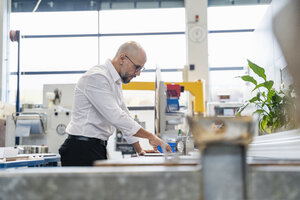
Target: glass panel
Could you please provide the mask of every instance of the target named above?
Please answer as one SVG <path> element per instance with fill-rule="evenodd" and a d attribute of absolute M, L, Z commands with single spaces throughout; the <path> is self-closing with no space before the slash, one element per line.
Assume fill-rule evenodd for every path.
<path fill-rule="evenodd" d="M 168 9 L 149 9 L 127 10 L 118 10 L 100 11 L 100 33 L 132 33 L 155 32 L 170 32 L 185 31 L 185 8 L 170 8 Z"/>
<path fill-rule="evenodd" d="M 154 133 L 154 110 L 130 110 L 130 113 L 133 118 L 134 118 L 136 114 L 140 122 L 145 122 L 145 128 L 146 130 L 151 132 Z M 149 144 L 148 139 L 146 139 L 140 138 L 140 144 L 143 149 L 152 149 L 152 146 Z M 147 147 L 146 145 L 147 143 Z"/>
<path fill-rule="evenodd" d="M 25 75 L 21 76 L 20 81 L 20 96 L 21 104 L 42 104 L 43 102 L 43 85 L 46 84 L 73 84 L 77 83 L 77 82 L 82 75 L 83 74 L 69 74 L 67 75 Z M 10 83 L 9 100 L 11 104 L 15 104 L 16 98 L 17 80 L 17 76 L 15 75 L 11 75 L 9 85 Z"/>
<path fill-rule="evenodd" d="M 123 92 L 125 103 L 128 106 L 154 106 L 155 97 L 155 93 L 154 89 L 153 91 L 133 90 L 124 90 Z"/>
<path fill-rule="evenodd" d="M 125 42 L 133 40 L 139 42 L 145 50 L 147 54 L 147 61 L 145 65 L 146 69 L 155 69 L 158 65 L 161 69 L 166 68 L 183 68 L 186 62 L 186 50 L 185 35 L 184 34 L 180 35 L 167 35 L 145 36 L 132 36 L 100 37 L 100 63 L 104 63 L 107 58 L 113 58 L 119 47 L 119 46 Z"/>
<path fill-rule="evenodd" d="M 140 43 L 144 48 L 147 53 L 148 60 L 146 64 L 146 68 L 153 69 L 157 67 L 164 68 L 183 68 L 186 62 L 185 34 L 178 35 L 126 36 L 122 37 L 102 37 L 98 44 L 98 37 L 56 38 L 25 38 L 21 40 L 21 58 L 20 56 L 21 71 L 57 71 L 80 70 L 86 70 L 98 63 L 98 56 L 100 55 L 100 60 L 102 64 L 107 58 L 113 58 L 119 46 L 126 41 L 134 40 Z M 121 11 L 101 11 L 100 21 L 102 33 L 147 32 L 160 32 L 185 31 L 185 12 L 183 7 L 179 9 L 156 9 Z M 97 12 L 90 12 L 24 13 L 13 13 L 11 16 L 11 29 L 20 29 L 22 35 L 35 34 L 84 34 L 97 33 L 98 29 L 98 19 Z M 25 75 L 21 76 L 20 90 L 21 98 L 21 103 L 31 103 L 38 104 L 42 103 L 42 92 L 43 84 L 51 84 L 76 83 L 81 74 L 74 75 Z M 132 105 L 137 105 L 136 101 L 141 105 L 154 105 L 154 91 L 138 91 L 142 94 L 138 96 L 137 100 L 130 100 Z M 10 71 L 14 73 L 17 69 L 17 43 L 11 43 L 10 62 Z M 163 72 L 161 80 L 173 82 L 177 82 L 182 81 L 182 72 Z M 16 75 L 10 76 L 10 90 L 9 92 L 10 102 L 14 104 L 16 95 Z M 155 73 L 143 73 L 134 81 L 155 81 Z M 130 91 L 135 92 L 129 96 L 137 97 L 137 91 Z M 100 43 L 100 53 L 98 47 Z M 121 15 L 122 21 L 119 20 Z"/>
<path fill-rule="evenodd" d="M 252 32 L 248 33 L 227 33 L 209 34 L 208 37 L 209 67 L 223 67 L 230 66 L 228 67 L 239 66 L 243 66 L 247 65 L 247 60 L 252 54 L 252 48 L 253 50 L 252 43 L 253 45 L 252 39 L 253 33 Z"/>
<path fill-rule="evenodd" d="M 235 102 L 242 102 L 244 97 L 244 91 L 246 91 L 246 87 L 245 82 L 238 78 L 237 77 L 245 74 L 245 71 L 241 70 L 237 70 L 235 71 L 210 71 L 210 100 L 213 101 L 219 101 L 218 96 L 219 95 L 230 95 L 230 101 Z"/>
<path fill-rule="evenodd" d="M 161 80 L 165 82 L 182 82 L 182 72 L 180 71 L 178 72 L 162 72 L 161 75 Z M 155 82 L 155 72 L 142 72 L 140 75 L 140 76 L 135 77 L 133 81 L 140 82 Z"/>
<path fill-rule="evenodd" d="M 209 7 L 208 10 L 208 30 L 219 30 L 242 29 L 255 29 L 261 20 L 265 13 L 269 5 L 257 5 L 253 6 L 236 6 L 214 7 Z"/>
<path fill-rule="evenodd" d="M 21 67 L 21 71 L 53 71 L 60 70 L 58 71 L 79 70 L 85 70 L 98 63 L 98 41 L 97 37 L 78 37 L 76 38 L 41 38 L 23 39 L 20 44 L 21 44 L 21 58 L 20 63 Z M 10 65 L 10 71 L 17 71 L 16 61 L 12 61 Z M 11 50 L 11 58 L 17 59 L 17 51 L 15 47 L 13 52 Z"/>
<path fill-rule="evenodd" d="M 10 72 L 15 72 L 17 71 L 18 57 L 18 43 L 16 42 L 10 42 L 9 45 L 9 68 Z M 21 51 L 20 54 L 22 53 Z"/>
<path fill-rule="evenodd" d="M 182 72 L 180 71 L 178 72 L 162 72 L 161 75 L 161 80 L 165 82 L 181 82 L 183 81 Z"/>
<path fill-rule="evenodd" d="M 141 72 L 140 75 L 133 79 L 133 81 L 138 82 L 154 82 L 155 80 L 155 73 L 153 72 Z"/>
<path fill-rule="evenodd" d="M 22 35 L 40 35 L 63 34 L 94 34 L 98 33 L 98 11 L 79 11 L 75 12 L 42 12 L 10 13 L 10 30 L 20 30 Z"/>
<path fill-rule="evenodd" d="M 247 59 L 252 56 L 254 50 L 253 47 L 253 32 L 237 32 L 235 33 L 224 33 L 208 34 L 208 41 L 209 67 L 247 67 Z M 254 29 L 257 27 L 265 13 L 269 5 L 258 5 L 253 6 L 237 6 L 215 7 L 208 7 L 208 30 L 220 30 L 243 29 Z M 246 89 L 245 83 L 241 79 L 236 77 L 244 74 L 245 70 L 232 71 L 234 70 L 223 70 L 221 71 L 210 71 L 209 89 L 210 91 L 210 101 L 219 101 L 218 95 L 229 94 L 231 98 L 231 101 L 238 102 L 243 101 Z"/>

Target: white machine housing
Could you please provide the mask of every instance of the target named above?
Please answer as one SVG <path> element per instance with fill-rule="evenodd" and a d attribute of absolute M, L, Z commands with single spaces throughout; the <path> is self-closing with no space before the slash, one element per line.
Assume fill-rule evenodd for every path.
<path fill-rule="evenodd" d="M 229 102 L 208 102 L 207 105 L 207 116 L 214 116 L 221 117 L 219 116 L 234 117 L 237 113 L 238 109 L 244 104 L 240 102 L 233 102 L 227 101 Z"/>
<path fill-rule="evenodd" d="M 6 136 L 7 140 L 5 146 L 15 146 L 15 137 L 20 136 L 20 132 L 28 131 L 24 128 L 29 128 L 29 133 L 23 136 L 19 137 L 19 145 L 43 145 L 48 146 L 50 153 L 58 153 L 59 148 L 67 137 L 65 130 L 67 126 L 71 119 L 71 110 L 73 102 L 75 84 L 46 84 L 43 88 L 43 108 L 31 108 L 25 109 L 19 114 L 8 115 L 6 119 Z M 47 98 L 47 94 L 52 92 L 56 90 L 59 90 L 61 94 L 59 101 L 60 105 L 55 105 L 51 104 L 51 100 Z M 43 120 L 38 120 L 41 122 L 37 122 L 38 116 L 42 116 Z M 17 127 L 21 124 L 23 124 L 23 127 Z M 17 122 L 22 120 L 22 123 Z M 37 127 L 43 127 L 41 128 L 35 128 Z"/>
<path fill-rule="evenodd" d="M 22 114 L 26 114 L 26 112 L 41 114 L 43 114 L 46 118 L 43 123 L 41 120 L 42 125 L 45 129 L 39 133 L 34 133 L 30 132 L 28 136 L 19 137 L 19 145 L 43 145 L 48 146 L 50 153 L 58 153 L 59 148 L 67 137 L 65 130 L 71 118 L 71 110 L 65 110 L 53 108 L 54 109 L 33 109 L 25 110 Z M 6 127 L 7 134 L 11 135 L 16 136 L 16 131 L 18 120 L 26 120 L 24 117 L 20 119 L 16 118 L 12 116 L 7 116 L 6 122 L 7 128 Z M 11 140 L 8 145 L 13 147 L 15 142 L 14 139 L 16 137 L 11 137 L 10 136 Z M 31 120 L 32 120 L 32 116 L 29 116 L 27 120 Z"/>

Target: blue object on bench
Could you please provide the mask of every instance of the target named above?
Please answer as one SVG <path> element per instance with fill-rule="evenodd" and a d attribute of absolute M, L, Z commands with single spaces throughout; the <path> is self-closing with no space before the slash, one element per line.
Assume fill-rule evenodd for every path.
<path fill-rule="evenodd" d="M 176 152 L 175 146 L 176 148 L 176 143 L 168 143 L 171 147 L 173 152 Z M 157 148 L 158 151 L 162 153 L 163 153 L 162 149 L 160 145 L 158 145 Z"/>

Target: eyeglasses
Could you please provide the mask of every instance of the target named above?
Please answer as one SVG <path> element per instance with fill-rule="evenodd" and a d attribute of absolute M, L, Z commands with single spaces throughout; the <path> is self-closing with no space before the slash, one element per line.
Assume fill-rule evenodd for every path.
<path fill-rule="evenodd" d="M 142 71 L 146 68 L 139 65 L 137 65 L 126 55 L 125 55 L 127 59 L 131 61 L 131 62 L 135 67 L 136 68 L 135 71 L 136 72 Z"/>

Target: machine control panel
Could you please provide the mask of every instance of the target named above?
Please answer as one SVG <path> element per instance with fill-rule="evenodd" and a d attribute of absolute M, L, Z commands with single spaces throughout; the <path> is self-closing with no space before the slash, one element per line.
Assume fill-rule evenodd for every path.
<path fill-rule="evenodd" d="M 56 128 L 56 130 L 57 134 L 62 135 L 63 135 L 67 132 L 65 132 L 66 128 L 66 125 L 64 124 L 58 124 Z"/>

